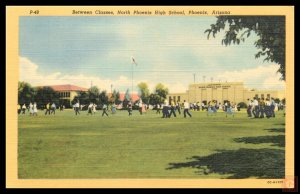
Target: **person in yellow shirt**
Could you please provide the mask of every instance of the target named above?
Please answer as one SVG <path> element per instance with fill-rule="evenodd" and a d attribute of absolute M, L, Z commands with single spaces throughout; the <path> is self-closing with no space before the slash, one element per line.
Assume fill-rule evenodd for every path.
<path fill-rule="evenodd" d="M 18 109 L 17 113 L 20 114 L 21 112 L 21 105 L 19 103 L 17 106 L 17 111 Z"/>
<path fill-rule="evenodd" d="M 47 112 L 50 116 L 50 103 L 47 103 L 46 106 L 46 110 L 45 115 L 47 115 Z"/>
<path fill-rule="evenodd" d="M 260 111 L 261 115 L 260 113 L 260 118 L 264 118 L 265 109 L 265 105 L 264 98 L 261 98 L 259 102 L 259 107 L 260 105 L 259 109 L 260 107 Z"/>
<path fill-rule="evenodd" d="M 171 110 L 169 115 L 169 119 L 171 116 L 173 112 L 174 117 L 176 117 L 176 113 L 175 112 L 176 106 L 174 100 L 171 100 Z"/>

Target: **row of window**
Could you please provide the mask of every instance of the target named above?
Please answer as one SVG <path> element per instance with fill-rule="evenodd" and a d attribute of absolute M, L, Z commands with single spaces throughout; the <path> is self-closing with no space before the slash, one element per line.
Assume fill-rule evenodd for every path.
<path fill-rule="evenodd" d="M 174 103 L 175 102 L 180 101 L 180 96 L 177 97 L 177 101 L 176 99 L 176 96 L 173 96 Z M 264 94 L 261 94 L 260 98 L 265 98 Z M 267 94 L 267 98 L 270 99 L 271 95 L 270 97 L 270 94 Z M 172 99 L 171 95 L 170 97 L 169 95 L 169 101 L 173 100 Z M 256 96 L 254 97 L 259 98 L 259 95 L 257 94 L 254 95 Z"/>
<path fill-rule="evenodd" d="M 265 98 L 264 94 L 261 94 L 260 98 Z M 267 94 L 267 98 L 270 99 L 271 95 L 270 97 L 270 94 Z M 254 97 L 259 98 L 259 95 L 257 94 L 254 95 L 256 96 Z"/>
<path fill-rule="evenodd" d="M 59 92 L 59 97 L 70 97 L 70 92 Z"/>
<path fill-rule="evenodd" d="M 176 96 L 173 96 L 173 100 L 175 102 L 180 101 L 180 96 L 177 97 L 177 101 L 176 99 Z M 172 99 L 171 95 L 170 97 L 169 95 L 169 101 L 171 101 Z"/>

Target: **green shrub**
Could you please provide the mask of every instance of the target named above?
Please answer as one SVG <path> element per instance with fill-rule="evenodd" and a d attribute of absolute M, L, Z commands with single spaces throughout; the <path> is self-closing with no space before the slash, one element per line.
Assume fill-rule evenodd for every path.
<path fill-rule="evenodd" d="M 243 102 L 239 102 L 241 103 L 238 103 L 238 107 L 241 108 L 247 108 L 247 104 Z"/>

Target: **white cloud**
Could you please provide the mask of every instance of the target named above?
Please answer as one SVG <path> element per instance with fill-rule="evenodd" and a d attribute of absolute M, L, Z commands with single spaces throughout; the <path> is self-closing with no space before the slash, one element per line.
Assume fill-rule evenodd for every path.
<path fill-rule="evenodd" d="M 188 85 L 186 85 L 180 82 L 177 82 L 173 84 L 166 84 L 166 86 L 169 90 L 170 93 L 185 93 L 186 91 L 187 89 L 188 91 Z"/>
<path fill-rule="evenodd" d="M 123 88 L 119 90 L 124 93 L 127 88 L 131 88 L 132 82 L 131 78 L 121 75 L 116 80 L 108 79 L 102 79 L 101 77 L 89 76 L 81 74 L 67 74 L 63 76 L 61 72 L 57 72 L 50 74 L 44 74 L 39 71 L 39 66 L 25 57 L 20 57 L 20 81 L 24 81 L 28 82 L 34 86 L 48 85 L 71 84 L 79 86 L 88 88 L 91 86 L 91 82 L 101 90 L 107 90 L 109 93 L 111 89 L 111 85 L 113 85 L 113 89 L 116 88 Z M 221 80 L 221 82 L 228 81 L 240 81 L 244 82 L 245 87 L 251 89 L 251 88 L 260 89 L 285 89 L 285 81 L 279 81 L 280 75 L 277 71 L 279 65 L 273 64 L 269 65 L 259 66 L 255 68 L 249 69 L 245 69 L 237 71 L 227 71 L 219 73 L 214 76 L 214 81 L 218 81 Z M 134 88 L 138 82 L 146 82 L 148 85 L 151 93 L 157 83 L 161 82 L 166 85 L 171 93 L 178 93 L 185 92 L 188 88 L 188 80 L 175 81 L 173 80 L 172 84 L 159 80 L 135 79 L 137 80 L 133 80 Z"/>
<path fill-rule="evenodd" d="M 114 80 L 108 79 L 102 79 L 98 77 L 92 76 L 88 76 L 81 74 L 74 75 L 70 74 L 62 75 L 59 71 L 48 75 L 39 72 L 39 66 L 28 59 L 24 57 L 20 57 L 20 62 L 19 60 L 20 68 L 20 81 L 25 81 L 29 83 L 34 86 L 51 85 L 70 84 L 88 88 L 91 86 L 91 81 L 94 86 L 96 86 L 102 90 L 107 90 L 109 93 L 111 89 L 111 85 L 113 85 L 113 88 L 119 88 L 131 86 L 132 80 L 126 77 L 121 75 L 118 79 Z M 134 83 L 138 83 L 138 80 L 134 80 L 133 79 Z"/>
<path fill-rule="evenodd" d="M 278 68 L 278 65 L 276 64 L 272 64 L 270 65 L 258 66 L 258 67 L 250 69 L 245 69 L 237 71 L 226 71 L 221 73 L 216 76 L 217 80 L 226 81 L 230 82 L 231 81 L 240 81 L 244 82 L 245 86 L 246 87 L 252 89 L 250 88 L 261 89 L 285 89 L 285 82 L 280 80 L 280 75 L 281 74 L 277 73 Z"/>

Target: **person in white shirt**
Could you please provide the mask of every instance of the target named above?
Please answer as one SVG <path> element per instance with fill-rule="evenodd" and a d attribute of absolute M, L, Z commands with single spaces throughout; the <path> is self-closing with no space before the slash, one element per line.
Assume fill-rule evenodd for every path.
<path fill-rule="evenodd" d="M 85 105 L 82 105 L 81 103 L 80 107 L 80 111 L 82 111 L 82 110 Z M 79 105 L 78 106 L 79 108 Z"/>
<path fill-rule="evenodd" d="M 160 114 L 160 105 L 161 104 L 157 103 L 156 108 L 157 112 L 156 110 L 156 114 Z"/>
<path fill-rule="evenodd" d="M 30 113 L 30 116 L 33 115 L 33 105 L 30 101 L 29 109 Z"/>
<path fill-rule="evenodd" d="M 141 116 L 142 114 L 143 103 L 141 99 L 140 98 L 139 105 L 139 110 Z"/>
<path fill-rule="evenodd" d="M 169 106 L 168 101 L 169 100 L 165 99 L 163 106 L 162 112 L 163 114 L 162 118 L 169 118 L 169 112 L 168 109 L 169 111 Z"/>
<path fill-rule="evenodd" d="M 271 111 L 270 109 L 271 113 L 271 117 L 275 117 L 275 104 L 276 104 L 274 99 L 272 96 L 270 104 L 270 107 Z"/>
<path fill-rule="evenodd" d="M 51 108 L 51 113 L 50 114 L 54 113 L 53 114 L 55 115 L 56 106 L 55 103 L 52 103 Z"/>
<path fill-rule="evenodd" d="M 25 114 L 26 108 L 25 102 L 22 107 L 22 114 Z"/>
<path fill-rule="evenodd" d="M 97 113 L 96 112 L 96 109 L 97 105 L 95 104 L 93 104 L 93 114 Z"/>
<path fill-rule="evenodd" d="M 76 115 L 79 114 L 80 116 L 79 107 L 79 102 L 76 102 L 74 106 L 75 113 Z"/>
<path fill-rule="evenodd" d="M 105 113 L 107 117 L 108 115 L 108 113 L 106 112 L 108 108 L 109 107 L 105 104 L 103 104 L 102 110 L 103 108 L 102 117 L 103 117 Z M 131 104 L 131 103 L 130 102 L 130 104 Z"/>
<path fill-rule="evenodd" d="M 271 102 L 269 98 L 267 98 L 265 102 L 265 105 L 264 110 L 267 118 L 270 118 L 271 116 Z"/>
<path fill-rule="evenodd" d="M 93 103 L 90 103 L 88 107 L 88 111 L 87 115 L 90 115 L 88 114 L 92 115 Z"/>
<path fill-rule="evenodd" d="M 35 102 L 33 105 L 33 117 L 34 115 L 37 116 L 37 112 L 38 112 L 37 108 L 37 104 Z"/>
<path fill-rule="evenodd" d="M 275 102 L 275 105 L 274 112 L 277 112 L 278 110 L 278 103 Z"/>
<path fill-rule="evenodd" d="M 185 99 L 184 101 L 184 118 L 186 118 L 186 114 L 188 114 L 190 118 L 191 117 L 193 116 L 189 113 L 189 107 L 190 109 L 189 104 Z"/>
<path fill-rule="evenodd" d="M 255 96 L 253 99 L 253 104 L 254 108 L 253 108 L 252 112 L 256 119 L 257 118 L 259 117 L 259 110 L 258 101 Z"/>

